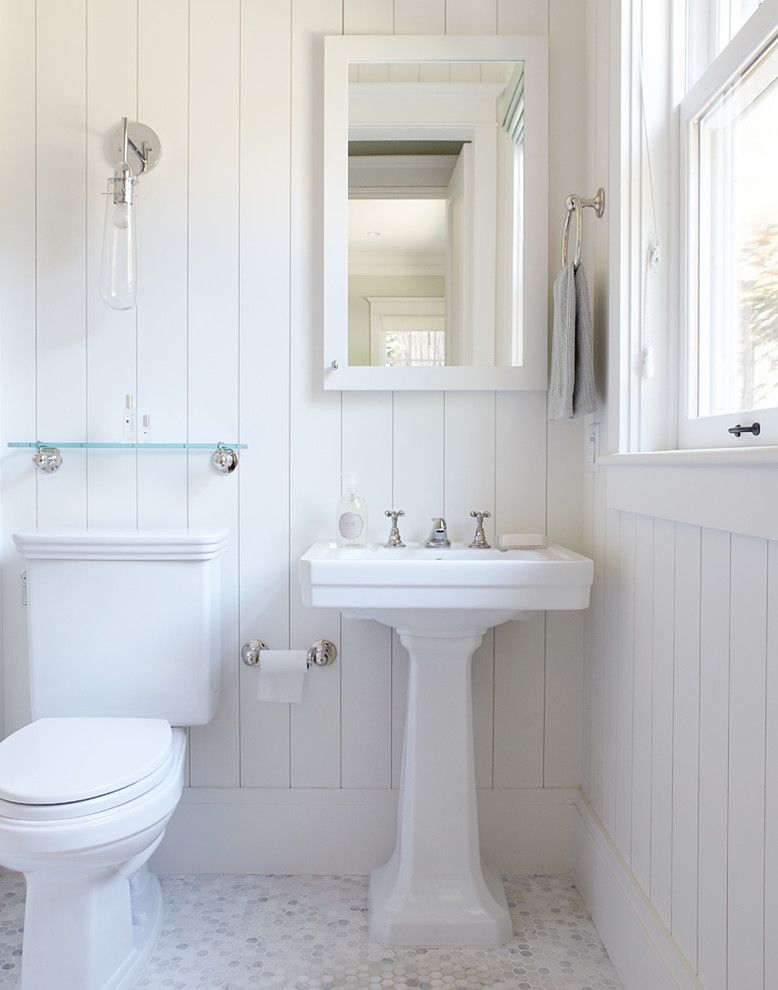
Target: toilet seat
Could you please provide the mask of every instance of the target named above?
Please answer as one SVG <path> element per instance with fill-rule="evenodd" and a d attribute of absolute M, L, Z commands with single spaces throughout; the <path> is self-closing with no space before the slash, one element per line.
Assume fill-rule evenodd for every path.
<path fill-rule="evenodd" d="M 174 732 L 166 721 L 158 719 L 108 718 L 56 718 L 36 720 L 0 743 L 0 816 L 19 821 L 51 821 L 77 818 L 118 807 L 143 795 L 165 779 L 175 758 Z"/>

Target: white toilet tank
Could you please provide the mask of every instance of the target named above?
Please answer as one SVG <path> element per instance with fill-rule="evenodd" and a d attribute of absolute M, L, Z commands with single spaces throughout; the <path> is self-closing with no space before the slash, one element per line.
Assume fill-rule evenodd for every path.
<path fill-rule="evenodd" d="M 229 535 L 224 531 L 56 531 L 14 534 L 13 540 L 25 560 L 27 576 L 27 615 L 32 717 L 101 716 L 160 718 L 178 726 L 209 723 L 218 706 L 220 686 L 220 568 Z"/>

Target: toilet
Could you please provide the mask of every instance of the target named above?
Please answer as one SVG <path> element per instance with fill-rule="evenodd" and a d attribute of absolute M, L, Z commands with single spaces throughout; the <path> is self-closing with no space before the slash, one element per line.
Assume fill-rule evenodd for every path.
<path fill-rule="evenodd" d="M 220 560 L 227 546 L 227 532 L 168 531 L 144 532 L 66 530 L 13 535 L 26 570 L 29 674 L 32 722 L 0 742 L 0 865 L 25 874 L 27 890 L 20 990 L 116 990 L 132 987 L 153 952 L 163 922 L 160 884 L 147 866 L 182 795 L 186 754 L 186 726 L 209 723 L 219 703 L 220 637 Z"/>

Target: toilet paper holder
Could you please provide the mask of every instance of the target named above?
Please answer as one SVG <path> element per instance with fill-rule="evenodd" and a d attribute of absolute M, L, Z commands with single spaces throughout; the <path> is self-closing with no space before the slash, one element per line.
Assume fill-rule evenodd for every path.
<path fill-rule="evenodd" d="M 337 657 L 337 648 L 333 642 L 325 639 L 321 639 L 314 642 L 307 652 L 307 666 L 309 670 L 313 666 L 326 667 L 334 663 Z M 262 640 L 250 640 L 241 647 L 241 657 L 244 664 L 251 667 L 260 666 L 261 659 L 260 655 L 261 651 L 270 649 Z"/>

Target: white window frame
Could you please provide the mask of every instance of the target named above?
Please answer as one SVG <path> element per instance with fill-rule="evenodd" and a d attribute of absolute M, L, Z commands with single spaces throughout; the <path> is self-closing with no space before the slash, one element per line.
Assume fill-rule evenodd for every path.
<path fill-rule="evenodd" d="M 692 391 L 697 385 L 694 372 L 697 367 L 697 311 L 699 287 L 695 265 L 696 257 L 691 231 L 698 225 L 698 179 L 699 147 L 697 122 L 732 81 L 778 37 L 778 0 L 765 0 L 762 4 L 704 72 L 681 101 L 679 152 L 681 278 L 679 298 L 679 375 L 678 447 L 682 449 L 778 444 L 778 408 L 765 408 L 757 410 L 741 410 L 723 415 L 691 417 Z M 757 420 L 762 429 L 758 438 L 745 433 L 740 440 L 726 431 L 738 422 L 748 425 Z"/>
<path fill-rule="evenodd" d="M 445 297 L 366 297 L 369 307 L 370 337 L 370 356 L 371 366 L 385 366 L 386 352 L 385 333 L 391 330 L 433 329 L 446 331 L 445 320 Z M 447 335 L 446 340 L 446 353 L 448 354 L 449 339 Z M 423 327 L 419 322 L 429 324 Z"/>

